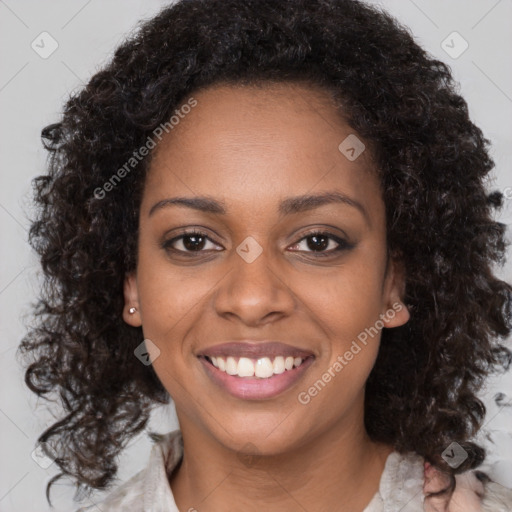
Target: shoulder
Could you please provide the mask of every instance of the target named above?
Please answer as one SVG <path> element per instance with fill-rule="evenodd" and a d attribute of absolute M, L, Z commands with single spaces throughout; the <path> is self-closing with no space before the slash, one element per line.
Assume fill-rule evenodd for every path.
<path fill-rule="evenodd" d="M 484 472 L 477 470 L 471 470 L 455 475 L 454 481 L 429 464 L 425 463 L 424 477 L 425 511 L 442 509 L 448 512 L 512 512 L 512 490 L 505 487 L 494 481 Z"/>
<path fill-rule="evenodd" d="M 94 504 L 79 509 L 74 512 L 93 512 L 97 510 L 99 505 L 101 512 L 111 512 L 125 510 L 129 510 L 136 512 L 143 512 L 143 505 L 144 485 L 146 469 L 140 471 L 131 478 L 115 489 L 102 501 L 98 505 Z"/>
<path fill-rule="evenodd" d="M 482 474 L 476 471 L 476 476 L 483 480 L 484 494 L 482 501 L 482 510 L 485 512 L 512 512 L 512 489 L 503 486 L 496 482 L 489 479 L 486 475 L 482 478 Z"/>
<path fill-rule="evenodd" d="M 425 462 L 425 480 L 424 484 L 425 502 L 430 500 L 432 511 L 442 506 L 449 512 L 504 512 L 512 512 L 512 491 L 490 479 L 488 475 L 478 470 L 472 470 L 458 474 L 452 479 Z M 424 510 L 430 510 L 427 506 Z"/>
<path fill-rule="evenodd" d="M 448 512 L 512 512 L 512 490 L 505 487 L 493 481 L 483 472 L 476 470 L 471 470 L 455 476 L 455 481 L 429 464 L 420 456 L 412 452 L 401 453 L 394 451 L 388 456 L 377 493 L 364 512 L 376 512 L 400 510 L 411 512 L 434 512 L 440 510 Z"/>
<path fill-rule="evenodd" d="M 99 503 L 78 509 L 74 512 L 94 512 L 99 509 L 103 512 L 119 512 L 129 510 L 133 512 L 143 512 L 147 510 L 165 510 L 169 512 L 178 512 L 168 480 L 168 475 L 177 465 L 180 461 L 183 453 L 183 447 L 181 433 L 178 429 L 154 439 L 155 443 L 152 447 L 146 467 L 137 473 L 128 480 L 116 488 Z"/>

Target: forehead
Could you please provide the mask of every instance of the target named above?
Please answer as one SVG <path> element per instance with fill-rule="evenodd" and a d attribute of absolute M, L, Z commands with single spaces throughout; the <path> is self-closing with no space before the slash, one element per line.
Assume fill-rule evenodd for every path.
<path fill-rule="evenodd" d="M 180 116 L 180 120 L 156 147 L 147 180 L 146 191 L 155 200 L 174 195 L 208 195 L 217 197 L 227 203 L 267 206 L 285 197 L 335 189 L 350 196 L 369 196 L 366 201 L 375 202 L 380 196 L 380 190 L 369 151 L 363 150 L 355 160 L 346 151 L 346 139 L 352 147 L 358 140 L 327 92 L 323 89 L 294 83 L 280 83 L 257 86 L 235 86 L 223 84 L 201 90 L 191 95 L 197 103 L 187 114 Z M 361 151 L 362 143 L 355 149 Z"/>

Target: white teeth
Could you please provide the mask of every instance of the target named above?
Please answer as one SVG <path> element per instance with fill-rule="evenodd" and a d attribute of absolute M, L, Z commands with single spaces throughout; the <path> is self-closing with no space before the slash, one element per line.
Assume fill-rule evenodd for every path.
<path fill-rule="evenodd" d="M 226 363 L 226 367 L 225 371 L 230 375 L 236 375 L 238 370 L 237 367 L 238 366 L 234 358 L 232 357 L 228 357 Z"/>
<path fill-rule="evenodd" d="M 254 364 L 250 359 L 243 357 L 239 358 L 238 367 L 237 373 L 239 377 L 250 377 L 254 376 L 255 372 L 255 369 Z"/>
<path fill-rule="evenodd" d="M 257 360 L 255 372 L 256 377 L 263 378 L 267 378 L 273 376 L 273 365 L 271 361 L 268 357 L 266 357 Z"/>
<path fill-rule="evenodd" d="M 274 359 L 273 368 L 273 373 L 276 374 L 280 374 L 284 372 L 285 370 L 285 366 L 284 357 L 280 356 L 279 356 Z"/>
<path fill-rule="evenodd" d="M 300 357 L 285 356 L 278 356 L 273 359 L 267 357 L 263 357 L 255 360 L 245 357 L 235 358 L 231 356 L 227 357 L 228 358 L 219 356 L 215 357 L 208 357 L 213 365 L 221 371 L 233 376 L 244 377 L 268 378 L 291 370 L 299 366 L 303 363 L 304 359 Z"/>

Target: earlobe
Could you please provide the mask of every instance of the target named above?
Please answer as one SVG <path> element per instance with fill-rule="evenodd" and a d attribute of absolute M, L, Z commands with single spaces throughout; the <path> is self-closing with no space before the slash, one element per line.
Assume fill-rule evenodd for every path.
<path fill-rule="evenodd" d="M 124 293 L 124 297 L 123 320 L 128 324 L 135 327 L 140 327 L 142 324 L 138 293 L 138 288 L 135 273 L 130 273 L 125 276 L 123 288 Z"/>
<path fill-rule="evenodd" d="M 394 299 L 384 314 L 382 319 L 386 328 L 391 328 L 401 326 L 405 324 L 409 321 L 410 317 L 409 311 L 407 307 L 398 296 Z"/>
<path fill-rule="evenodd" d="M 389 284 L 387 292 L 387 308 L 383 315 L 382 319 L 386 328 L 398 327 L 407 323 L 410 318 L 410 313 L 403 300 L 405 293 L 405 270 L 402 264 L 398 263 L 395 259 L 390 262 Z"/>

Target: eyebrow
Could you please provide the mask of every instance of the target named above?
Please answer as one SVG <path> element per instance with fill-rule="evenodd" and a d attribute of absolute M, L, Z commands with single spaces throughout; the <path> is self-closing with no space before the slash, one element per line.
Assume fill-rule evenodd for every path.
<path fill-rule="evenodd" d="M 280 217 L 312 210 L 328 204 L 344 204 L 352 207 L 358 210 L 364 217 L 368 224 L 370 224 L 368 213 L 361 203 L 354 199 L 340 192 L 327 192 L 314 195 L 304 195 L 286 198 L 280 202 L 278 210 Z M 157 211 L 170 206 L 181 206 L 197 210 L 206 213 L 220 215 L 226 215 L 227 211 L 225 203 L 206 196 L 198 196 L 194 197 L 177 197 L 160 200 L 151 207 L 148 216 L 152 215 Z"/>

